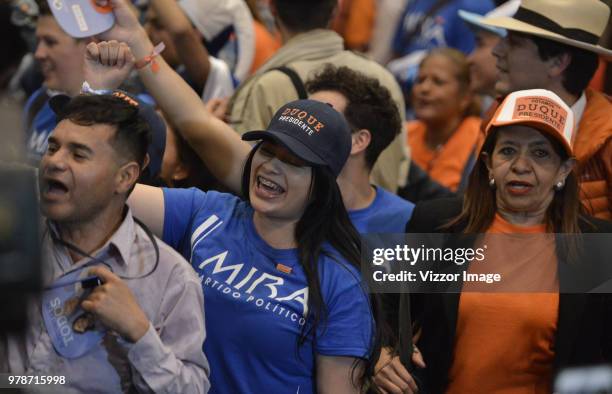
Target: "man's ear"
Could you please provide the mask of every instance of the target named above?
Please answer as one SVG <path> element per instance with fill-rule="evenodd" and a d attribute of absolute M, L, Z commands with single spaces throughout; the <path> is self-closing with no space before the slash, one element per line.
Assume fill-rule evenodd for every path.
<path fill-rule="evenodd" d="M 144 159 L 144 162 L 141 170 L 144 171 L 150 163 L 150 156 L 147 152 Z"/>
<path fill-rule="evenodd" d="M 186 165 L 181 162 L 181 163 L 177 164 L 171 176 L 172 176 L 172 180 L 173 182 L 185 180 L 189 175 L 190 171 L 190 168 Z"/>
<path fill-rule="evenodd" d="M 549 59 L 549 70 L 548 70 L 550 77 L 557 78 L 562 75 L 569 66 L 570 62 L 571 64 L 572 57 L 569 53 L 565 52 L 560 54 Z"/>
<path fill-rule="evenodd" d="M 370 131 L 366 129 L 361 129 L 352 133 L 352 140 L 351 155 L 355 155 L 365 151 L 371 142 L 372 137 Z"/>
<path fill-rule="evenodd" d="M 473 100 L 474 100 L 474 96 L 470 93 L 466 91 L 459 100 L 460 102 L 460 106 L 463 112 L 464 114 L 470 106 Z"/>
<path fill-rule="evenodd" d="M 133 186 L 136 183 L 140 176 L 140 167 L 138 163 L 134 161 L 130 161 L 120 167 L 117 173 L 116 178 L 116 193 L 121 194 L 127 193 Z"/>

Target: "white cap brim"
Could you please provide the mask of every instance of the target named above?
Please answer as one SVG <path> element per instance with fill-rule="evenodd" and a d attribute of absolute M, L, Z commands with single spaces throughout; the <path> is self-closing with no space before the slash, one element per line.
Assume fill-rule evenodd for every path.
<path fill-rule="evenodd" d="M 492 26 L 482 23 L 482 21 L 484 18 L 483 16 L 476 13 L 470 12 L 463 10 L 458 10 L 459 17 L 469 24 L 476 27 L 476 28 L 481 29 L 499 36 L 504 37 L 507 33 L 505 29 Z"/>

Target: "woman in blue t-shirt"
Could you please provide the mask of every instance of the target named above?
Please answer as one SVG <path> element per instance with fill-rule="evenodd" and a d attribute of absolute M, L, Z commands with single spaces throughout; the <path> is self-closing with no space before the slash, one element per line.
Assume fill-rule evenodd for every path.
<path fill-rule="evenodd" d="M 367 292 L 362 285 L 358 268 L 360 256 L 359 239 L 343 204 L 336 178 L 350 152 L 350 131 L 343 117 L 330 106 L 317 101 L 299 100 L 287 104 L 277 112 L 267 130 L 245 133 L 243 139 L 259 141 L 248 155 L 242 175 L 242 199 L 230 194 L 187 189 L 158 189 L 142 186 L 136 188 L 129 205 L 148 222 L 154 212 L 163 211 L 162 239 L 188 259 L 200 277 L 205 297 L 208 337 L 204 349 L 210 363 L 212 392 L 323 392 L 333 387 L 335 392 L 357 392 L 368 374 L 375 328 Z M 161 196 L 162 204 L 151 207 L 151 201 L 159 201 Z"/>
<path fill-rule="evenodd" d="M 211 365 L 211 392 L 243 393 L 281 392 L 300 393 L 314 392 L 357 393 L 372 372 L 375 327 L 371 303 L 359 273 L 360 245 L 358 235 L 348 217 L 336 179 L 351 151 L 351 132 L 343 116 L 326 103 L 300 99 L 278 109 L 266 131 L 247 132 L 242 139 L 257 142 L 254 147 L 240 143 L 219 145 L 202 143 L 207 139 L 187 140 L 207 161 L 208 166 L 221 166 L 222 182 L 232 190 L 242 190 L 242 196 L 191 189 L 162 189 L 144 186 L 136 186 L 129 202 L 134 214 L 189 260 L 200 277 L 205 297 L 207 338 L 204 349 Z M 206 111 L 200 99 L 161 58 L 155 58 L 155 67 L 150 66 L 153 46 L 123 0 L 112 1 L 116 24 L 104 37 L 127 42 L 136 58 L 140 76 L 157 103 L 179 129 L 219 138 L 240 140 L 229 127 Z M 88 61 L 96 63 L 103 75 L 105 65 L 117 72 L 129 57 L 125 49 L 116 50 L 117 43 L 99 43 L 89 45 Z"/>

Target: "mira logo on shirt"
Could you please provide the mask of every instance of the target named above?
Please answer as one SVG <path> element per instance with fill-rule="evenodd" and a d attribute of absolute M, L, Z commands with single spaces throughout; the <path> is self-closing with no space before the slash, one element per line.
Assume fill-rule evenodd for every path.
<path fill-rule="evenodd" d="M 252 303 L 259 308 L 289 319 L 301 325 L 305 325 L 305 320 L 308 310 L 308 287 L 300 288 L 293 291 L 287 291 L 285 280 L 281 277 L 261 271 L 254 267 L 246 268 L 243 263 L 235 264 L 224 263 L 230 251 L 226 250 L 201 262 L 197 267 L 203 271 L 207 266 L 211 266 L 213 270 L 199 276 L 203 285 L 211 287 L 237 300 L 242 300 L 248 303 Z M 298 314 L 289 309 L 287 304 L 291 302 L 297 303 L 303 312 Z"/>
<path fill-rule="evenodd" d="M 200 272 L 199 276 L 203 286 L 208 286 L 236 300 L 252 304 L 263 311 L 275 314 L 295 322 L 301 326 L 305 324 L 308 307 L 308 287 L 288 290 L 284 278 L 261 271 L 254 267 L 246 268 L 244 263 L 234 264 L 225 261 L 230 251 L 226 250 L 207 258 L 206 258 L 197 265 Z M 195 247 L 206 238 L 224 222 L 217 216 L 212 214 L 195 230 L 191 238 L 192 264 Z M 295 313 L 293 309 L 289 309 L 289 303 L 293 303 L 294 307 L 301 308 L 301 313 Z"/>

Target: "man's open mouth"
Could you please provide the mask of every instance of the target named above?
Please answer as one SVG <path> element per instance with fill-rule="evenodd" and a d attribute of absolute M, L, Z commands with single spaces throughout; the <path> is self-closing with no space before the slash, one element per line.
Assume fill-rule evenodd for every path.
<path fill-rule="evenodd" d="M 60 196 L 64 195 L 69 192 L 69 188 L 64 183 L 58 180 L 54 179 L 50 179 L 46 178 L 45 181 L 45 187 L 43 191 L 44 195 L 49 196 Z"/>

